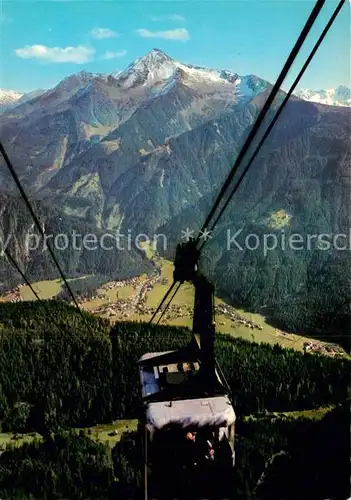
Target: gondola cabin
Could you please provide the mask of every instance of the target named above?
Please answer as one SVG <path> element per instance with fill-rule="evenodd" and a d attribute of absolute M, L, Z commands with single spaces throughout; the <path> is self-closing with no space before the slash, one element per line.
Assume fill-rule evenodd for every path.
<path fill-rule="evenodd" d="M 214 317 L 214 287 L 197 268 L 198 252 L 195 239 L 177 246 L 174 265 L 173 284 L 165 296 L 163 303 L 177 282 L 181 284 L 187 281 L 193 283 L 195 290 L 192 338 L 188 344 L 176 351 L 144 354 L 138 362 L 141 390 L 144 408 L 142 430 L 144 438 L 145 480 L 145 500 L 155 499 L 160 500 L 172 499 L 185 500 L 231 498 L 233 490 L 231 481 L 235 459 L 234 445 L 235 413 L 229 398 L 230 390 L 216 361 L 214 353 L 215 326 Z"/>
<path fill-rule="evenodd" d="M 218 392 L 205 397 L 203 393 L 205 386 L 197 387 L 204 381 L 200 376 L 200 362 L 195 356 L 185 361 L 178 360 L 182 353 L 174 350 L 162 353 L 148 353 L 142 356 L 138 363 L 142 395 L 144 403 L 144 419 L 143 423 L 145 470 L 145 498 L 197 498 L 201 491 L 209 492 L 209 487 L 214 486 L 218 474 L 230 473 L 235 461 L 234 441 L 235 413 L 227 394 Z M 213 456 L 209 457 L 200 455 L 196 462 L 191 463 L 187 447 L 188 432 L 202 443 L 208 443 L 214 450 Z M 216 370 L 220 388 L 222 382 Z M 172 356 L 177 359 L 172 363 Z"/>

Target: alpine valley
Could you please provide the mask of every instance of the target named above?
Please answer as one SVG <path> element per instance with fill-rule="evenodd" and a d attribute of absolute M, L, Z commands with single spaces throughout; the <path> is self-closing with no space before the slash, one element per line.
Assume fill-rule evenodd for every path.
<path fill-rule="evenodd" d="M 158 49 L 154 49 L 121 72 L 109 75 L 81 72 L 64 79 L 54 88 L 27 97 L 9 96 L 11 103 L 0 117 L 0 135 L 7 151 L 27 191 L 35 201 L 43 224 L 54 234 L 75 229 L 98 233 L 106 231 L 152 235 L 163 232 L 167 237 L 167 248 L 158 248 L 160 253 L 172 258 L 177 243 L 185 229 L 199 230 L 216 196 L 273 85 L 255 75 L 242 76 L 225 70 L 213 70 L 177 62 Z M 214 282 L 219 293 L 234 304 L 259 312 L 263 307 L 269 319 L 290 330 L 316 336 L 330 337 L 345 344 L 350 323 L 349 293 L 351 281 L 347 250 L 350 222 L 350 132 L 351 116 L 349 93 L 340 87 L 338 92 L 319 94 L 319 102 L 313 102 L 313 92 L 305 91 L 291 97 L 265 145 L 261 150 L 211 238 L 207 241 L 202 261 L 203 270 Z M 0 229 L 2 237 L 10 233 L 16 236 L 9 242 L 25 272 L 36 273 L 36 280 L 48 275 L 48 265 L 42 265 L 42 253 L 27 254 L 21 234 L 32 229 L 32 222 L 17 199 L 14 183 L 3 164 L 0 172 L 1 198 Z M 149 271 L 150 265 L 136 248 L 131 248 L 126 254 L 109 256 L 109 264 L 104 263 L 104 256 L 84 252 L 63 260 L 65 272 L 71 276 L 92 273 L 114 276 Z M 265 125 L 286 94 L 281 90 Z M 293 234 L 299 234 L 299 242 L 293 248 L 286 243 Z M 3 258 L 2 264 L 10 281 L 11 273 Z M 263 244 L 268 234 L 270 248 L 265 250 Z"/>

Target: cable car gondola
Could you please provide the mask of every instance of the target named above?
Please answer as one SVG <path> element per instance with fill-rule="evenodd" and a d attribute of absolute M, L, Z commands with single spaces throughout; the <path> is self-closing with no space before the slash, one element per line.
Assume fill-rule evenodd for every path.
<path fill-rule="evenodd" d="M 176 351 L 144 354 L 138 362 L 144 412 L 142 425 L 144 441 L 145 475 L 145 499 L 189 498 L 223 498 L 221 476 L 231 477 L 230 472 L 234 466 L 235 460 L 234 440 L 236 415 L 230 400 L 229 391 L 221 371 L 215 360 L 214 351 L 214 287 L 197 269 L 198 252 L 195 239 L 178 245 L 174 265 L 174 283 L 188 281 L 194 283 L 195 291 L 193 330 L 193 337 L 189 344 Z M 207 443 L 214 451 L 211 457 L 203 453 L 191 462 L 187 442 L 189 432 L 200 443 Z"/>

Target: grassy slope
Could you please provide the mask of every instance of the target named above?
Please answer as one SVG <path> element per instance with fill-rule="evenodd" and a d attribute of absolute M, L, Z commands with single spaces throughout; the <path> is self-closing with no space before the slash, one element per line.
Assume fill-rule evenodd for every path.
<path fill-rule="evenodd" d="M 33 288 L 40 298 L 45 299 L 49 299 L 58 295 L 62 289 L 62 280 L 58 279 L 56 280 L 49 280 L 37 282 L 32 284 Z M 27 301 L 36 300 L 35 296 L 29 287 L 26 285 L 19 288 L 19 294 L 22 300 Z M 16 293 L 8 293 L 0 297 L 0 302 L 7 302 L 16 299 Z"/>
<path fill-rule="evenodd" d="M 261 417 L 263 418 L 271 417 L 272 418 L 282 418 L 293 419 L 302 418 L 314 420 L 321 420 L 324 416 L 335 408 L 335 406 L 325 406 L 327 407 L 322 407 L 314 409 L 298 411 L 285 412 L 279 413 L 281 412 L 274 412 Z M 262 418 L 257 415 L 251 415 L 244 417 L 244 420 L 256 420 Z"/>
<path fill-rule="evenodd" d="M 62 282 L 61 278 L 56 280 L 49 281 L 44 281 L 38 282 L 33 285 L 34 290 L 36 291 L 40 298 L 44 299 L 48 299 L 55 296 L 59 294 L 62 289 Z M 22 300 L 35 300 L 35 296 L 28 286 L 21 287 L 20 293 Z"/>
<path fill-rule="evenodd" d="M 123 420 L 115 421 L 109 424 L 104 424 L 82 429 L 79 428 L 75 431 L 85 430 L 93 441 L 107 443 L 112 448 L 119 442 L 123 433 L 137 430 L 138 422 L 137 418 L 130 420 Z M 298 411 L 279 413 L 274 412 L 262 418 L 272 417 L 294 419 L 302 417 L 307 419 L 320 420 L 335 407 L 330 407 L 323 407 L 311 410 Z M 36 433 L 26 434 L 17 434 L 18 439 L 14 439 L 15 434 L 11 433 L 0 433 L 0 450 L 5 448 L 7 444 L 17 447 L 26 442 L 31 442 L 35 437 L 41 439 L 40 435 Z M 259 416 L 252 415 L 245 417 L 245 420 L 259 419 Z M 118 431 L 118 434 L 110 436 L 113 431 Z"/>
<path fill-rule="evenodd" d="M 138 421 L 136 419 L 132 420 L 121 420 L 113 422 L 109 424 L 97 425 L 93 427 L 81 429 L 79 428 L 75 430 L 78 432 L 82 429 L 89 434 L 92 440 L 102 442 L 108 442 L 111 448 L 120 440 L 123 433 L 137 430 Z M 33 441 L 35 437 L 41 439 L 40 435 L 36 433 L 26 434 L 0 433 L 0 450 L 5 448 L 6 444 L 11 444 L 13 446 L 20 446 L 24 443 Z M 112 431 L 118 431 L 118 435 L 108 436 Z M 16 434 L 19 439 L 13 439 Z"/>
<path fill-rule="evenodd" d="M 52 298 L 57 296 L 61 291 L 64 285 L 62 279 L 58 279 L 54 280 L 45 280 L 34 283 L 31 284 L 33 288 L 40 298 L 44 300 Z M 37 300 L 30 288 L 26 284 L 19 289 L 20 298 L 24 301 Z M 5 301 L 10 301 L 14 299 L 16 294 L 10 293 L 0 297 L 0 302 Z M 78 278 L 67 279 L 68 282 L 86 278 L 89 276 L 82 276 Z"/>
<path fill-rule="evenodd" d="M 0 450 L 5 448 L 6 444 L 11 444 L 11 446 L 20 446 L 26 442 L 32 442 L 35 437 L 40 439 L 41 437 L 40 435 L 36 433 L 30 434 L 22 434 L 4 433 L 0 433 Z M 18 439 L 14 439 L 15 434 L 19 437 Z"/>

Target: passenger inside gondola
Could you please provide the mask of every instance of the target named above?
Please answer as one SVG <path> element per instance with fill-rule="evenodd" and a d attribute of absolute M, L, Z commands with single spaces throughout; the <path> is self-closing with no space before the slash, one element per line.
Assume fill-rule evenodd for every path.
<path fill-rule="evenodd" d="M 210 460 L 214 459 L 214 448 L 213 444 L 210 439 L 206 439 L 205 435 L 195 431 L 186 433 L 186 442 L 187 444 L 185 452 L 187 460 L 185 461 L 189 464 L 193 465 L 197 465 L 202 463 L 206 460 Z"/>

